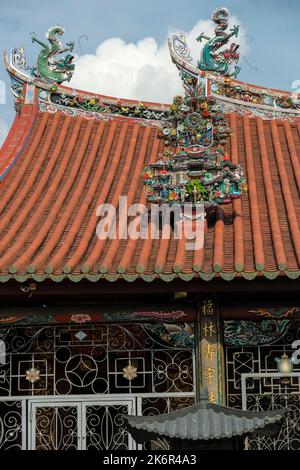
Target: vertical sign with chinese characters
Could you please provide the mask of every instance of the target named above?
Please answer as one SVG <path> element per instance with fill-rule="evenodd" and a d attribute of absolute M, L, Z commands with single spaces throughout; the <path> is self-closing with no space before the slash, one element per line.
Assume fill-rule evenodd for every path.
<path fill-rule="evenodd" d="M 209 400 L 214 403 L 222 404 L 224 399 L 223 386 L 224 388 L 224 382 L 223 365 L 224 367 L 223 357 L 222 338 L 220 328 L 218 303 L 216 298 L 212 296 L 212 297 L 204 299 L 199 305 L 198 320 L 198 339 L 199 357 L 201 368 L 200 380 L 201 382 L 200 387 L 208 389 L 209 396 Z"/>

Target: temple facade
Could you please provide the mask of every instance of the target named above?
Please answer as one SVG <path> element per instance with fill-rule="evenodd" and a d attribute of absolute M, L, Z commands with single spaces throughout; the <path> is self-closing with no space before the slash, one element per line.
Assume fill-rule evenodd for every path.
<path fill-rule="evenodd" d="M 58 40 L 64 29 L 58 26 L 49 29 L 46 44 L 33 35 L 34 47 L 41 47 L 35 67 L 28 67 L 23 49 L 12 49 L 4 58 L 15 100 L 16 117 L 0 152 L 0 449 L 66 450 L 71 449 L 172 449 L 172 442 L 167 433 L 141 444 L 128 432 L 125 415 L 144 417 L 167 414 L 200 402 L 200 392 L 204 387 L 214 410 L 220 405 L 244 412 L 273 412 L 288 409 L 276 434 L 254 432 L 243 440 L 243 448 L 267 450 L 300 449 L 300 229 L 300 99 L 291 93 L 238 82 L 238 46 L 231 41 L 238 35 L 238 26 L 228 30 L 228 10 L 221 8 L 214 11 L 215 37 L 199 36 L 200 60 L 193 60 L 183 34 L 171 36 L 168 42 L 175 72 L 182 77 L 185 94 L 174 98 L 172 104 L 150 103 L 97 95 L 67 86 L 74 69 L 71 42 L 64 49 Z"/>

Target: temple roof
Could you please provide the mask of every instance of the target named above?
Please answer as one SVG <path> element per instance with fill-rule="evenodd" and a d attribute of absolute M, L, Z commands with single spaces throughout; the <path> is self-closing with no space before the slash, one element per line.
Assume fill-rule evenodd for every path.
<path fill-rule="evenodd" d="M 142 440 L 151 440 L 154 434 L 172 438 L 196 440 L 204 440 L 228 438 L 235 436 L 240 436 L 265 427 L 282 419 L 287 410 L 278 410 L 266 412 L 260 412 L 244 411 L 211 403 L 206 399 L 201 399 L 200 403 L 170 413 L 152 416 L 125 416 L 130 426 L 130 432 L 134 433 L 135 438 Z M 150 434 L 144 436 L 143 431 Z"/>
<path fill-rule="evenodd" d="M 159 278 L 169 282 L 176 277 L 186 280 L 196 278 L 210 280 L 217 276 L 229 280 L 239 276 L 250 280 L 260 275 L 272 279 L 282 274 L 295 279 L 300 275 L 300 234 L 299 230 L 300 204 L 299 192 L 300 182 L 299 156 L 300 150 L 300 122 L 297 118 L 281 120 L 232 113 L 226 116 L 233 131 L 226 148 L 232 162 L 242 164 L 249 186 L 249 195 L 217 209 L 216 214 L 208 215 L 205 224 L 205 248 L 194 251 L 185 251 L 185 239 L 127 240 L 98 240 L 95 229 L 100 218 L 95 215 L 98 204 L 108 202 L 118 205 L 119 196 L 127 195 L 129 204 L 146 202 L 141 174 L 144 166 L 156 160 L 163 145 L 158 137 L 158 125 L 153 120 L 115 115 L 101 117 L 92 113 L 87 115 L 71 113 L 58 106 L 42 107 L 37 97 L 37 89 L 31 85 L 30 96 L 28 90 L 20 115 L 16 116 L 12 129 L 0 152 L 1 171 L 0 196 L 1 230 L 0 253 L 0 274 L 2 282 L 14 278 L 21 281 L 31 278 L 42 281 L 48 277 L 58 281 L 68 278 L 75 281 L 85 278 L 95 281 L 102 278 L 112 281 L 122 278 L 131 281 L 140 278 L 149 281 Z M 167 106 L 152 104 L 152 109 L 161 110 Z"/>
<path fill-rule="evenodd" d="M 142 173 L 165 154 L 169 137 L 162 139 L 159 131 L 170 133 L 169 120 L 174 107 L 182 114 L 183 106 L 141 102 L 98 95 L 74 89 L 60 84 L 71 78 L 74 68 L 73 55 L 60 56 L 62 52 L 72 52 L 74 44 L 70 42 L 65 49 L 56 38 L 65 30 L 58 25 L 48 29 L 47 40 L 56 42 L 58 63 L 48 60 L 40 53 L 35 67 L 29 69 L 23 48 L 13 49 L 10 54 L 5 53 L 4 60 L 11 79 L 17 114 L 8 136 L 0 151 L 0 282 L 13 278 L 20 282 L 31 278 L 39 282 L 49 278 L 57 282 L 67 278 L 75 282 L 85 278 L 91 281 L 124 279 L 131 282 L 139 278 L 149 282 L 158 279 L 169 282 L 176 278 L 188 281 L 194 278 L 207 281 L 220 277 L 229 281 L 235 278 L 253 279 L 264 276 L 270 280 L 283 275 L 295 280 L 300 274 L 300 233 L 299 229 L 300 207 L 300 96 L 286 92 L 240 82 L 232 78 L 237 74 L 238 46 L 233 43 L 227 51 L 211 54 L 211 41 L 220 47 L 220 22 L 223 42 L 238 34 L 238 25 L 226 33 L 228 10 L 220 8 L 213 12 L 212 18 L 216 25 L 215 37 L 202 48 L 202 61 L 194 65 L 184 35 L 180 33 L 169 37 L 170 55 L 182 78 L 188 103 L 208 98 L 217 105 L 206 122 L 191 130 L 196 147 L 212 149 L 215 142 L 222 159 L 222 167 L 240 168 L 248 181 L 249 193 L 245 195 L 224 188 L 222 198 L 230 193 L 229 204 L 218 205 L 215 211 L 208 211 L 204 224 L 204 245 L 188 251 L 186 237 L 175 238 L 172 228 L 170 237 L 126 238 L 121 227 L 122 237 L 99 239 L 96 232 L 99 219 L 98 206 L 108 203 L 115 209 L 120 206 L 120 197 L 127 196 L 127 207 L 147 202 Z M 180 143 L 178 122 L 175 128 L 175 152 L 192 145 L 186 141 Z M 203 139 L 201 127 L 208 129 L 210 145 Z M 33 33 L 32 41 L 46 47 Z M 121 226 L 117 210 L 117 231 Z M 240 176 L 237 172 L 232 177 L 239 181 Z M 196 40 L 209 39 L 202 34 Z M 192 111 L 189 118 L 200 115 Z"/>

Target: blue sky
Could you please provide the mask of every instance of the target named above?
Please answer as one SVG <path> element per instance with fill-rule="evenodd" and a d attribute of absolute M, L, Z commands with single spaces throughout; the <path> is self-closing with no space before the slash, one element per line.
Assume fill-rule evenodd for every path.
<path fill-rule="evenodd" d="M 82 35 L 88 36 L 88 40 L 82 41 L 81 54 L 94 54 L 98 45 L 111 38 L 120 38 L 127 43 L 136 43 L 148 37 L 154 38 L 158 45 L 164 43 L 170 30 L 191 31 L 199 19 L 207 20 L 215 7 L 220 5 L 220 1 L 184 0 L 86 0 L 82 1 L 70 0 L 51 1 L 37 0 L 1 0 L 0 41 L 2 52 L 16 46 L 24 46 L 29 64 L 33 65 L 39 49 L 31 41 L 29 33 L 33 31 L 42 39 L 48 28 L 54 24 L 63 24 L 66 28 L 65 40 L 77 40 Z M 261 85 L 290 90 L 292 81 L 300 79 L 300 55 L 299 51 L 300 37 L 299 19 L 300 15 L 300 0 L 247 0 L 227 0 L 222 3 L 240 20 L 246 30 L 249 49 L 245 61 L 242 57 L 240 63 L 242 70 L 238 78 L 244 81 Z M 0 105 L 0 119 L 9 126 L 14 116 L 13 104 L 8 87 L 7 105 Z M 1 60 L 0 77 L 9 86 L 8 76 Z M 156 76 L 154 86 L 160 87 L 158 76 Z M 174 66 L 174 74 L 178 73 Z M 106 91 L 99 89 L 99 93 Z M 118 96 L 117 89 L 114 94 Z"/>

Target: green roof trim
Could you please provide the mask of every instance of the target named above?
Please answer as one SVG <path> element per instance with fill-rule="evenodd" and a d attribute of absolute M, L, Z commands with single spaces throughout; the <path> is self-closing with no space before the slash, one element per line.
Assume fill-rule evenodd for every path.
<path fill-rule="evenodd" d="M 85 275 L 85 278 L 91 282 L 95 282 L 99 281 L 102 277 L 102 275 L 100 274 L 91 274 L 89 273 Z"/>
<path fill-rule="evenodd" d="M 67 277 L 68 277 L 68 279 L 75 283 L 77 283 L 81 281 L 81 280 L 85 278 L 85 275 L 84 274 L 80 274 L 74 275 L 69 274 Z"/>
<path fill-rule="evenodd" d="M 87 265 L 83 265 L 81 268 L 81 272 L 86 274 L 87 273 L 90 271 L 90 267 Z"/>
<path fill-rule="evenodd" d="M 237 275 L 237 273 L 235 272 L 227 273 L 221 272 L 220 277 L 221 275 L 221 278 L 227 281 L 230 281 L 234 279 Z"/>
<path fill-rule="evenodd" d="M 145 270 L 145 266 L 141 264 L 137 264 L 136 268 L 136 272 L 139 273 L 143 273 Z"/>
<path fill-rule="evenodd" d="M 149 275 L 147 274 L 141 274 L 141 277 L 144 281 L 150 283 L 148 282 L 152 282 L 158 277 L 154 274 Z"/>
<path fill-rule="evenodd" d="M 222 269 L 222 265 L 220 264 L 215 264 L 214 263 L 213 268 L 216 273 L 220 273 Z"/>
<path fill-rule="evenodd" d="M 70 272 L 71 274 L 71 270 L 72 270 L 70 266 L 69 265 L 65 265 L 63 268 L 63 273 L 69 274 Z"/>
<path fill-rule="evenodd" d="M 50 277 L 46 274 L 32 274 L 32 279 L 38 282 L 41 282 L 45 280 Z"/>
<path fill-rule="evenodd" d="M 139 277 L 138 274 L 133 274 L 135 275 L 129 274 L 124 274 L 123 277 L 127 282 L 133 282 Z"/>
<path fill-rule="evenodd" d="M 23 282 L 28 281 L 26 280 L 30 279 L 30 276 L 27 274 L 21 274 L 23 275 L 19 274 L 20 275 L 16 274 L 14 275 L 16 276 L 14 276 L 17 281 L 22 283 Z"/>
<path fill-rule="evenodd" d="M 53 274 L 49 275 L 49 278 L 55 282 L 57 282 L 57 283 L 62 281 L 66 278 L 69 278 L 69 276 L 67 276 L 64 274 Z"/>
<path fill-rule="evenodd" d="M 242 272 L 244 269 L 244 264 L 237 263 L 236 262 L 235 267 L 236 272 Z"/>
<path fill-rule="evenodd" d="M 255 268 L 256 266 L 257 271 L 263 271 L 265 269 L 265 265 L 262 263 L 255 263 Z"/>
<path fill-rule="evenodd" d="M 213 273 L 205 273 L 201 272 L 200 274 L 200 278 L 203 280 L 207 281 L 211 281 L 215 276 L 215 275 L 214 271 Z"/>
<path fill-rule="evenodd" d="M 117 268 L 117 272 L 121 274 L 124 274 L 126 271 L 126 267 L 122 266 L 120 266 Z"/>
<path fill-rule="evenodd" d="M 174 273 L 168 274 L 162 273 L 161 272 L 160 277 L 164 282 L 171 282 L 178 276 Z"/>
<path fill-rule="evenodd" d="M 161 273 L 163 271 L 163 267 L 158 265 L 155 265 L 154 270 L 155 273 Z"/>
<path fill-rule="evenodd" d="M 272 272 L 268 272 L 264 271 L 264 275 L 267 279 L 272 280 L 277 278 L 280 273 L 279 271 Z"/>
<path fill-rule="evenodd" d="M 29 265 L 27 268 L 27 272 L 31 274 L 35 272 L 36 271 L 36 267 L 33 265 Z"/>
<path fill-rule="evenodd" d="M 14 274 L 17 272 L 17 268 L 14 266 L 12 265 L 8 267 L 8 271 L 9 273 Z"/>
<path fill-rule="evenodd" d="M 300 275 L 300 271 L 285 271 L 286 276 L 291 279 L 298 279 Z"/>
<path fill-rule="evenodd" d="M 118 274 L 104 274 L 103 278 L 104 278 L 110 282 L 114 282 L 118 280 L 120 277 L 120 275 Z"/>
<path fill-rule="evenodd" d="M 217 277 L 227 281 L 232 281 L 237 277 L 241 277 L 247 280 L 254 280 L 258 275 L 263 276 L 267 279 L 273 280 L 280 276 L 286 275 L 287 278 L 294 280 L 300 278 L 300 271 L 279 271 L 247 272 L 243 271 L 223 272 L 218 273 L 214 272 L 192 272 L 188 273 L 180 272 L 171 272 L 167 273 L 161 272 L 146 274 L 144 272 L 130 273 L 125 272 L 109 273 L 90 273 L 92 272 L 71 273 L 71 266 L 65 265 L 62 273 L 53 274 L 53 266 L 47 266 L 44 273 L 36 273 L 33 265 L 27 267 L 27 273 L 20 274 L 14 273 L 0 274 L 0 283 L 8 282 L 11 278 L 19 282 L 24 282 L 30 279 L 40 282 L 50 279 L 58 283 L 66 279 L 78 284 L 82 279 L 86 279 L 91 282 L 97 282 L 104 278 L 110 282 L 115 282 L 122 279 L 128 282 L 133 282 L 138 279 L 143 280 L 148 283 L 160 279 L 165 282 L 171 282 L 177 278 L 187 282 L 195 278 L 199 278 L 207 282 L 212 280 Z M 16 266 L 10 266 L 9 270 L 16 271 Z M 86 271 L 88 267 L 84 265 L 80 271 Z M 156 266 L 156 271 L 160 271 L 161 267 Z M 124 270 L 120 266 L 118 271 Z M 104 270 L 102 266 L 99 270 Z"/>
<path fill-rule="evenodd" d="M 200 272 L 202 267 L 200 264 L 194 264 L 193 266 L 193 270 L 196 272 Z"/>
<path fill-rule="evenodd" d="M 287 264 L 285 263 L 278 263 L 278 269 L 281 271 L 285 271 L 287 267 Z"/>
<path fill-rule="evenodd" d="M 253 280 L 257 277 L 258 273 L 256 272 L 250 272 L 252 273 L 246 272 L 242 272 L 241 274 L 244 279 L 249 280 Z"/>
<path fill-rule="evenodd" d="M 182 266 L 180 265 L 174 265 L 173 267 L 173 271 L 176 273 L 178 273 L 182 270 Z"/>
<path fill-rule="evenodd" d="M 180 278 L 181 279 L 187 282 L 193 279 L 195 275 L 195 273 L 191 272 L 193 273 L 179 273 L 178 275 Z"/>

